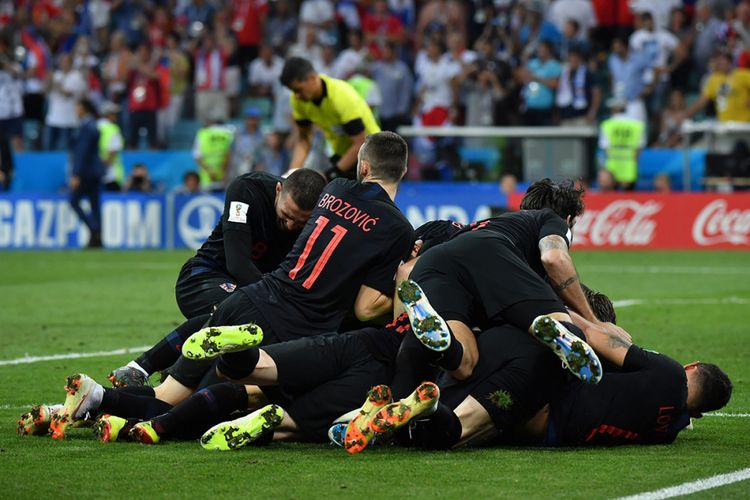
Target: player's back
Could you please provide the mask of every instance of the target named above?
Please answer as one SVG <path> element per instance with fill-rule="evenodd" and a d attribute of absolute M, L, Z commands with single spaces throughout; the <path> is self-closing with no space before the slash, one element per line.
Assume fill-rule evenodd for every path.
<path fill-rule="evenodd" d="M 538 210 L 524 210 L 517 212 L 508 212 L 497 217 L 473 223 L 460 231 L 454 238 L 459 238 L 466 234 L 470 234 L 475 231 L 490 231 L 497 234 L 522 256 L 534 271 L 542 277 L 546 274 L 542 265 L 539 247 L 539 241 L 546 236 L 555 234 L 563 237 L 569 246 L 572 236 L 570 230 L 564 220 L 552 210 L 548 208 Z"/>
<path fill-rule="evenodd" d="M 361 183 L 353 180 L 337 179 L 327 185 L 294 247 L 282 264 L 255 286 L 248 287 L 247 292 L 282 340 L 336 330 L 344 316 L 351 309 L 362 284 L 386 294 L 393 295 L 393 279 L 399 264 L 406 259 L 411 248 L 413 236 L 412 227 L 383 189 L 377 183 Z"/>
<path fill-rule="evenodd" d="M 253 172 L 239 176 L 231 182 L 227 189 L 224 210 L 220 219 L 208 239 L 198 250 L 192 260 L 201 265 L 227 273 L 224 243 L 225 230 L 250 230 L 253 248 L 251 257 L 254 265 L 263 273 L 275 270 L 291 249 L 300 231 L 283 231 L 278 223 L 274 205 L 277 183 L 284 180 L 279 177 L 261 172 Z"/>
<path fill-rule="evenodd" d="M 644 350 L 633 344 L 627 353 L 622 370 L 605 373 L 601 381 L 595 385 L 584 384 L 577 381 L 570 381 L 551 404 L 550 424 L 561 445 L 610 445 L 636 443 L 655 444 L 672 442 L 680 431 L 689 423 L 687 408 L 687 381 L 684 368 L 674 360 L 664 355 Z"/>

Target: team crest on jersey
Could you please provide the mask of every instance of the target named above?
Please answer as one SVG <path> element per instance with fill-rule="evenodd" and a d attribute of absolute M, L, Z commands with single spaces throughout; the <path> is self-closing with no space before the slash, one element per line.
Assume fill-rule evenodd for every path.
<path fill-rule="evenodd" d="M 219 285 L 224 291 L 228 293 L 232 293 L 237 287 L 237 285 L 233 283 L 229 282 L 227 283 L 223 283 Z"/>

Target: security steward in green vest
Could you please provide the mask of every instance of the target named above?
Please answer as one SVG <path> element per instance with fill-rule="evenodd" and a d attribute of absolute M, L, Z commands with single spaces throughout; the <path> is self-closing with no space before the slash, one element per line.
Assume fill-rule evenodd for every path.
<path fill-rule="evenodd" d="M 231 128 L 223 124 L 222 119 L 212 119 L 208 125 L 200 129 L 197 133 L 193 149 L 193 156 L 199 167 L 201 189 L 215 191 L 223 191 L 225 186 L 225 177 L 231 162 L 231 152 L 234 134 Z"/>
<path fill-rule="evenodd" d="M 606 152 L 605 168 L 611 172 L 620 189 L 630 190 L 634 189 L 638 174 L 638 161 L 640 150 L 645 144 L 645 127 L 643 122 L 632 118 L 624 113 L 626 103 L 618 99 L 612 99 L 608 104 L 613 113 L 610 118 L 602 122 L 600 126 L 599 147 Z"/>
<path fill-rule="evenodd" d="M 118 116 L 121 108 L 116 104 L 112 102 L 105 102 L 101 108 L 101 112 L 102 118 L 96 123 L 100 134 L 99 143 L 99 155 L 106 168 L 105 175 L 102 182 L 104 186 L 105 191 L 116 192 L 121 191 L 125 181 L 124 169 L 122 159 L 122 153 L 124 146 L 124 141 L 122 133 L 118 123 Z"/>

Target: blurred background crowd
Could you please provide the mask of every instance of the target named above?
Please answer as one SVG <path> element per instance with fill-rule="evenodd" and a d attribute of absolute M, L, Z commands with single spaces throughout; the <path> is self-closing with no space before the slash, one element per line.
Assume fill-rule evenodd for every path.
<path fill-rule="evenodd" d="M 202 126 L 221 124 L 233 125 L 232 174 L 261 169 L 278 174 L 285 172 L 293 133 L 288 91 L 277 81 L 285 58 L 294 55 L 309 59 L 321 73 L 350 81 L 374 109 L 383 129 L 395 130 L 400 125 L 534 126 L 555 125 L 597 125 L 615 112 L 644 124 L 642 145 L 670 148 L 682 144 L 681 122 L 697 115 L 724 121 L 750 122 L 750 2 L 725 0 L 225 0 L 0 0 L 0 134 L 15 151 L 68 149 L 78 122 L 76 101 L 84 96 L 95 102 L 102 117 L 121 129 L 120 149 L 191 149 Z M 449 147 L 419 158 L 423 164 L 451 161 Z M 150 187 L 145 166 L 135 182 Z M 466 139 L 463 144 L 482 144 L 483 139 Z"/>

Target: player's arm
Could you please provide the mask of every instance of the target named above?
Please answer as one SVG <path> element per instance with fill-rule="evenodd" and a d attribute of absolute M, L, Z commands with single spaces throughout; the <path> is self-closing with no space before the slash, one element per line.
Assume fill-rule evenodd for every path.
<path fill-rule="evenodd" d="M 568 245 L 564 237 L 556 234 L 550 234 L 540 239 L 539 246 L 543 266 L 550 280 L 552 287 L 568 307 L 572 309 L 589 321 L 597 324 L 599 323 L 587 301 L 580 284 L 578 275 L 568 250 Z"/>
<path fill-rule="evenodd" d="M 610 323 L 606 323 L 603 325 L 594 324 L 573 311 L 569 312 L 575 324 L 584 331 L 586 337 L 586 341 L 596 352 L 601 357 L 606 359 L 618 367 L 622 367 L 629 349 L 632 344 L 632 340 L 629 334 L 625 330 Z"/>
<path fill-rule="evenodd" d="M 356 167 L 358 152 L 366 137 L 366 132 L 361 120 L 355 120 L 360 123 L 352 125 L 352 122 L 345 124 L 343 128 L 347 131 L 357 129 L 361 126 L 361 130 L 353 134 L 349 134 L 351 144 L 349 148 L 341 157 L 336 164 L 336 168 L 342 172 L 347 172 Z"/>
<path fill-rule="evenodd" d="M 227 190 L 224 213 L 222 215 L 222 228 L 224 244 L 224 254 L 228 273 L 236 280 L 239 286 L 244 286 L 257 281 L 261 278 L 262 274 L 252 261 L 252 249 L 253 245 L 251 227 L 251 218 L 253 213 L 253 197 L 249 196 L 241 182 L 237 181 L 230 184 Z"/>
<path fill-rule="evenodd" d="M 390 314 L 393 306 L 393 299 L 392 297 L 366 285 L 361 285 L 356 299 L 354 305 L 354 313 L 358 320 L 365 322 L 373 320 Z"/>
<path fill-rule="evenodd" d="M 297 138 L 293 150 L 292 159 L 289 168 L 291 170 L 302 168 L 307 157 L 312 147 L 312 134 L 313 130 L 312 123 L 308 120 L 295 120 L 295 126 Z"/>

